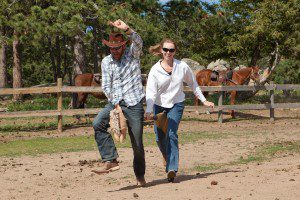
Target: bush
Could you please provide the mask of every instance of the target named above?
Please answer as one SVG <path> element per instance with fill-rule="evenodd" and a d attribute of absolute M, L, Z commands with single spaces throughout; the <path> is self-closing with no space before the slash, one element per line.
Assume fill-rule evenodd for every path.
<path fill-rule="evenodd" d="M 300 61 L 298 60 L 294 60 L 289 59 L 285 60 L 282 60 L 284 61 L 280 62 L 271 78 L 271 79 L 275 81 L 275 83 L 282 84 L 299 84 L 300 82 Z"/>

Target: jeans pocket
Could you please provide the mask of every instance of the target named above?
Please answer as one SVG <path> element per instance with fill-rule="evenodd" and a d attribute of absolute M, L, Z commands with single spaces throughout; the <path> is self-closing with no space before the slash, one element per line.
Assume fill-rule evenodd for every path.
<path fill-rule="evenodd" d="M 132 110 L 144 112 L 144 109 L 143 104 L 144 103 L 140 102 L 138 104 L 132 107 Z"/>

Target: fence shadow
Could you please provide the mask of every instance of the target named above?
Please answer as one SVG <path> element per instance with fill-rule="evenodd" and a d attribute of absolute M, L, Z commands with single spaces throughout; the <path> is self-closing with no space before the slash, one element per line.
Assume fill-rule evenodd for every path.
<path fill-rule="evenodd" d="M 240 121 L 251 120 L 268 120 L 271 118 L 268 116 L 263 116 L 249 113 L 235 112 L 236 118 L 232 119 L 231 117 L 223 119 L 224 124 L 226 122 Z M 300 118 L 296 116 L 294 117 L 289 116 L 285 117 L 283 116 L 279 117 L 276 117 L 276 110 L 275 112 L 275 122 L 276 120 L 287 119 L 296 119 Z M 230 115 L 230 113 L 228 112 L 223 112 L 223 114 Z"/>
<path fill-rule="evenodd" d="M 235 114 L 236 118 L 232 119 L 231 117 L 229 118 L 223 119 L 223 122 L 242 121 L 249 120 L 256 120 L 269 119 L 269 117 L 265 116 L 258 115 L 249 113 L 235 112 Z M 223 112 L 223 114 L 227 115 L 231 115 L 230 114 L 229 112 Z"/>

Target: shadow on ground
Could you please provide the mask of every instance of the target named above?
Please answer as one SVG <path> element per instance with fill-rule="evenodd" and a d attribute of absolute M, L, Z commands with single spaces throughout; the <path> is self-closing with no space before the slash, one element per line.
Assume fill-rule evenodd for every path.
<path fill-rule="evenodd" d="M 166 178 L 162 179 L 155 180 L 151 181 L 146 184 L 145 188 L 147 188 L 163 184 L 174 184 L 178 183 L 195 179 L 206 178 L 211 175 L 219 174 L 224 173 L 230 173 L 242 172 L 239 170 L 226 170 L 222 171 L 209 173 L 202 173 L 204 174 L 198 173 L 194 175 L 180 175 L 176 177 L 174 183 L 169 183 Z M 131 185 L 129 186 L 123 187 L 117 190 L 109 191 L 107 192 L 114 192 L 126 190 L 130 190 L 138 188 L 139 187 L 135 185 Z"/>

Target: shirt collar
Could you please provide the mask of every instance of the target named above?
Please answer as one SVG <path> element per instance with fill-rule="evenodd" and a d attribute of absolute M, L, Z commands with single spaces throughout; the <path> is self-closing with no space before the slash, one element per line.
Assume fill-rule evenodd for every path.
<path fill-rule="evenodd" d="M 165 73 L 165 70 L 161 67 L 161 63 L 162 59 L 161 59 L 156 63 L 158 70 L 164 71 Z M 173 63 L 173 68 L 174 70 L 176 66 L 177 68 L 177 64 L 178 65 L 180 61 L 174 58 Z"/>

